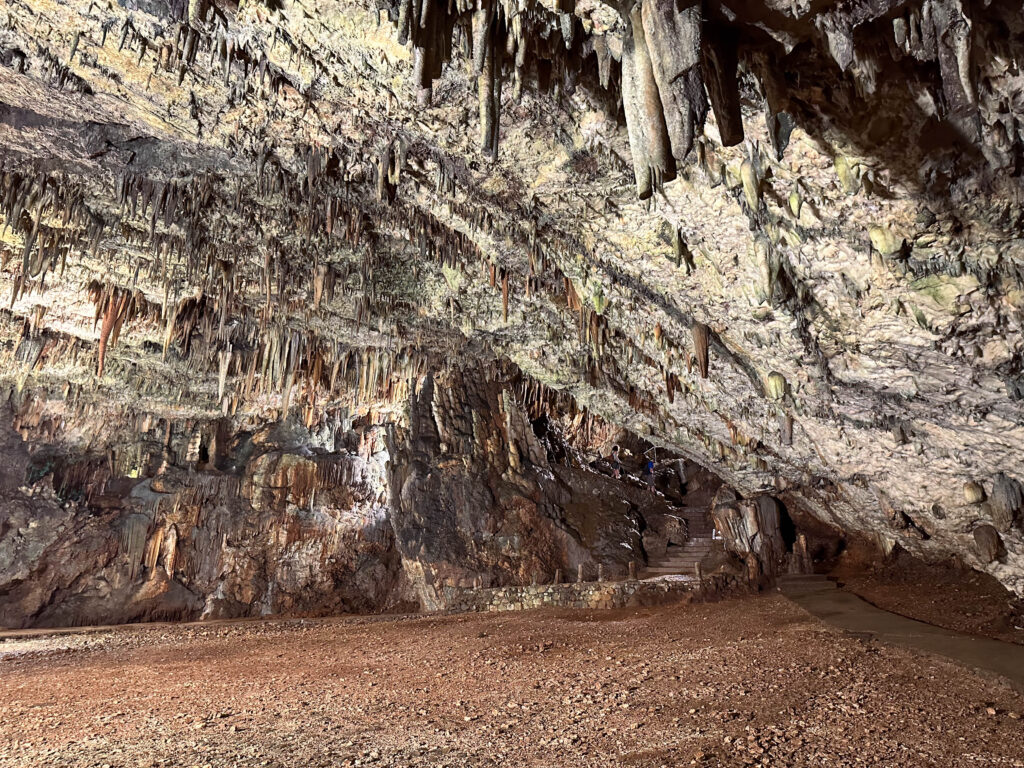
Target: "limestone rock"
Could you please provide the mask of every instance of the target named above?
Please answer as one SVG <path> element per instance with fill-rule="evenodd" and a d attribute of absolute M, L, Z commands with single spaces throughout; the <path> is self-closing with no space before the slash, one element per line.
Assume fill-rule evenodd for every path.
<path fill-rule="evenodd" d="M 975 528 L 973 534 L 979 558 L 986 564 L 996 561 L 1005 555 L 1005 549 L 998 531 L 992 525 L 984 524 Z"/>

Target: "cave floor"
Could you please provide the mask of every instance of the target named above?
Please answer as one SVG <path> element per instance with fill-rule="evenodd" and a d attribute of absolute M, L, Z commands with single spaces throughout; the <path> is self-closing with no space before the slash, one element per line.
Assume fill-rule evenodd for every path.
<path fill-rule="evenodd" d="M 923 655 L 832 630 L 778 595 L 716 603 L 629 611 L 515 613 L 375 620 L 363 619 L 143 627 L 0 643 L 0 765 L 121 766 L 746 766 L 1024 766 L 1024 699 L 1000 679 L 983 677 L 940 657 Z"/>

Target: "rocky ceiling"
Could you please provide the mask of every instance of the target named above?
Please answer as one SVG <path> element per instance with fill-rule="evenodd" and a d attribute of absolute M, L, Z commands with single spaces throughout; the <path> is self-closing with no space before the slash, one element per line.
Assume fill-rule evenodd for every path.
<path fill-rule="evenodd" d="M 372 6 L 353 0 L 124 0 L 6 0 L 0 8 L 0 121 L 4 378 L 16 400 L 32 399 L 70 423 L 86 412 L 126 421 L 135 414 L 277 418 L 287 413 L 313 423 L 341 407 L 403 413 L 410 382 L 429 369 L 508 357 L 541 386 L 568 393 L 593 413 L 708 466 L 743 492 L 768 491 L 828 522 L 931 557 L 957 556 L 1024 595 L 1024 538 L 1022 534 L 1024 227 L 1020 174 L 1024 160 L 1024 18 L 1012 0 L 645 1 L 642 5 L 565 0 L 405 2 Z"/>

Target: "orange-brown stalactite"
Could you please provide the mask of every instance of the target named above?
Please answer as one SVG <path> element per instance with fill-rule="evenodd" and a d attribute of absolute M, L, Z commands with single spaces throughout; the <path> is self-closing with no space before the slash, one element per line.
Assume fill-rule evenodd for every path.
<path fill-rule="evenodd" d="M 509 292 L 509 279 L 507 271 L 502 273 L 502 294 L 503 316 L 503 321 L 508 322 Z"/>
<path fill-rule="evenodd" d="M 707 378 L 709 370 L 709 329 L 704 323 L 695 323 L 692 328 L 692 335 L 694 347 L 694 355 L 701 378 Z"/>
<path fill-rule="evenodd" d="M 102 378 L 107 345 L 115 323 L 116 309 L 113 297 L 106 299 L 106 308 L 103 313 L 103 317 L 98 345 L 97 362 L 97 377 Z"/>

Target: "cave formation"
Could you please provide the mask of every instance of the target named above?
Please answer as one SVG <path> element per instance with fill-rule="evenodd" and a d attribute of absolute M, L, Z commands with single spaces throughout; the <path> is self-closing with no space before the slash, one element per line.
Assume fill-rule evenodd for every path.
<path fill-rule="evenodd" d="M 0 628 L 17 629 L 145 622 L 451 611 L 485 591 L 564 582 L 691 581 L 708 597 L 765 593 L 788 574 L 909 568 L 955 585 L 981 584 L 1020 626 L 1024 588 L 1024 16 L 1014 0 L 641 0 L 5 0 L 0 10 Z M 621 478 L 607 459 L 613 443 L 625 449 Z"/>

